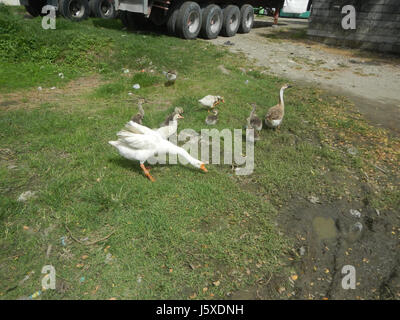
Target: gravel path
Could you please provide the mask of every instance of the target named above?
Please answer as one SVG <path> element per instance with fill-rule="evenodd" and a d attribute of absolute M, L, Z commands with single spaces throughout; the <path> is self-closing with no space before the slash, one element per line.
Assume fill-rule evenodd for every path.
<path fill-rule="evenodd" d="M 225 46 L 234 52 L 243 52 L 250 58 L 255 59 L 257 64 L 265 67 L 269 72 L 295 81 L 299 83 L 318 85 L 334 93 L 350 97 L 356 104 L 361 112 L 370 120 L 376 124 L 400 132 L 400 58 L 378 56 L 367 53 L 359 54 L 358 51 L 330 47 L 306 40 L 307 20 L 301 19 L 281 19 L 278 28 L 272 28 L 272 18 L 268 17 L 257 18 L 254 27 L 249 34 L 238 34 L 234 37 L 230 38 L 219 37 L 211 42 L 218 45 L 222 45 L 229 40 L 234 45 Z"/>

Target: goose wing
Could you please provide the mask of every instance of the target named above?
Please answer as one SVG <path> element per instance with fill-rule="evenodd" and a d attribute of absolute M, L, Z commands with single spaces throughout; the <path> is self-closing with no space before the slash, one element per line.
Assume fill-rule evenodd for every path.
<path fill-rule="evenodd" d="M 155 131 L 145 126 L 144 126 L 132 121 L 129 121 L 125 126 L 125 131 L 128 131 L 132 133 L 139 134 L 151 135 L 155 135 Z"/>
<path fill-rule="evenodd" d="M 118 139 L 121 143 L 128 147 L 132 149 L 141 150 L 154 150 L 158 148 L 159 143 L 159 139 L 155 136 L 154 135 L 140 134 L 133 133 L 129 131 L 125 130 L 121 130 L 121 131 L 117 133 Z"/>
<path fill-rule="evenodd" d="M 209 95 L 208 95 L 203 98 L 199 100 L 200 103 L 205 106 L 212 106 L 215 101 L 215 96 Z"/>
<path fill-rule="evenodd" d="M 173 134 L 176 132 L 176 128 L 175 128 L 171 126 L 165 126 L 154 130 L 164 139 L 167 139 Z"/>
<path fill-rule="evenodd" d="M 271 121 L 273 120 L 277 120 L 282 119 L 283 115 L 283 111 L 278 105 L 269 109 L 268 113 L 266 114 L 265 118 Z"/>

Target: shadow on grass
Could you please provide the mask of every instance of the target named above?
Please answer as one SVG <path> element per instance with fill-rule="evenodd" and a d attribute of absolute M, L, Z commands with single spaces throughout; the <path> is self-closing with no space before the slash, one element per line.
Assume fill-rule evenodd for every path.
<path fill-rule="evenodd" d="M 124 26 L 119 18 L 113 19 L 101 19 L 93 18 L 92 21 L 94 27 L 114 30 L 118 30 L 122 31 L 123 30 L 132 33 L 141 34 L 156 37 L 164 35 L 168 35 L 166 26 L 157 26 L 150 22 L 151 21 L 146 21 L 138 26 L 134 29 L 128 29 Z"/>
<path fill-rule="evenodd" d="M 141 170 L 139 161 L 133 161 L 126 159 L 122 157 L 113 157 L 108 160 L 109 163 L 117 165 L 125 169 L 134 171 L 134 172 L 139 174 L 146 178 L 143 173 L 142 168 Z M 202 173 L 199 169 L 194 167 L 189 164 L 185 165 L 179 163 L 179 161 L 178 160 L 178 164 L 156 164 L 152 165 L 152 164 L 145 163 L 146 168 L 154 169 L 155 168 L 163 169 L 164 168 L 174 166 L 179 166 L 193 172 L 197 172 Z"/>
<path fill-rule="evenodd" d="M 114 19 L 105 19 L 95 18 L 91 18 L 91 20 L 93 24 L 93 26 L 97 28 L 101 28 L 117 30 L 121 30 L 123 27 L 122 23 L 121 22 L 118 18 Z"/>

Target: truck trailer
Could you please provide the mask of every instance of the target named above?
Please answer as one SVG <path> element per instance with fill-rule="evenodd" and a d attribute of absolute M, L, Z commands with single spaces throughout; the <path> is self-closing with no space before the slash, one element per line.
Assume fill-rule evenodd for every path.
<path fill-rule="evenodd" d="M 254 23 L 254 7 L 262 7 L 275 8 L 277 13 L 283 6 L 285 0 L 197 0 L 193 1 L 177 0 L 115 0 L 115 5 L 120 14 L 120 18 L 125 27 L 129 29 L 134 29 L 138 27 L 148 19 L 154 24 L 166 27 L 169 34 L 178 36 L 185 39 L 194 39 L 200 36 L 207 39 L 213 39 L 220 35 L 228 37 L 234 36 L 237 32 L 242 33 L 249 33 Z"/>
<path fill-rule="evenodd" d="M 115 7 L 115 0 L 20 0 L 20 4 L 25 6 L 26 10 L 34 17 L 42 15 L 42 8 L 47 5 L 54 6 L 59 13 L 66 18 L 75 21 L 80 21 L 92 16 L 107 19 L 111 19 L 117 17 L 117 11 Z"/>
<path fill-rule="evenodd" d="M 64 17 L 77 21 L 87 18 L 92 7 L 98 17 L 114 17 L 117 12 L 124 26 L 128 29 L 137 29 L 143 24 L 150 22 L 155 25 L 165 27 L 169 34 L 178 36 L 185 39 L 195 39 L 200 36 L 206 39 L 213 39 L 219 36 L 231 37 L 238 33 L 249 33 L 254 23 L 254 7 L 275 8 L 276 13 L 284 6 L 284 0 L 197 0 L 191 1 L 177 0 L 63 0 L 21 0 L 21 4 L 25 6 L 28 12 L 35 16 L 41 14 L 41 8 L 46 5 L 54 5 Z M 277 14 L 275 14 L 275 23 L 277 23 Z"/>

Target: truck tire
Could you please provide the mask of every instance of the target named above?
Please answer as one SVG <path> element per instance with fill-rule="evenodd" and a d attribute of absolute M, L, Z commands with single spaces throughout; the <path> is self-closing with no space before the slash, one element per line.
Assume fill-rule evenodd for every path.
<path fill-rule="evenodd" d="M 167 22 L 166 24 L 167 28 L 168 34 L 172 35 L 176 35 L 176 23 L 179 11 L 181 7 L 182 3 L 181 1 L 176 1 L 178 2 L 174 2 L 174 3 L 168 11 Z"/>
<path fill-rule="evenodd" d="M 223 13 L 220 7 L 214 4 L 210 4 L 203 10 L 202 15 L 202 21 L 201 34 L 203 38 L 209 39 L 213 39 L 217 38 L 221 30 L 223 21 Z"/>
<path fill-rule="evenodd" d="M 188 1 L 184 2 L 179 11 L 177 18 L 176 27 L 177 33 L 181 38 L 186 39 L 196 39 L 200 31 L 202 22 L 201 8 L 196 2 Z"/>
<path fill-rule="evenodd" d="M 180 7 L 173 9 L 169 9 L 171 10 L 167 21 L 167 28 L 168 34 L 172 35 L 176 35 L 176 24 L 177 18 L 179 11 Z"/>
<path fill-rule="evenodd" d="M 168 16 L 165 11 L 159 8 L 156 8 L 152 9 L 151 13 L 148 19 L 153 25 L 158 27 L 163 25 L 166 24 L 168 17 Z"/>
<path fill-rule="evenodd" d="M 240 24 L 240 11 L 238 7 L 234 5 L 227 5 L 223 10 L 223 22 L 221 32 L 222 35 L 227 37 L 231 37 L 235 35 L 236 34 Z"/>
<path fill-rule="evenodd" d="M 240 33 L 249 33 L 253 26 L 254 22 L 254 9 L 251 5 L 247 4 L 246 4 L 241 7 L 240 12 L 241 19 L 238 31 Z"/>
<path fill-rule="evenodd" d="M 140 29 L 146 25 L 148 21 L 143 14 L 130 12 L 126 11 L 120 11 L 119 13 L 119 17 L 123 25 L 129 30 L 136 30 Z"/>
<path fill-rule="evenodd" d="M 84 20 L 88 18 L 90 9 L 89 8 L 88 1 L 86 0 L 60 0 L 59 3 L 59 8 L 60 12 L 64 17 L 73 21 L 78 22 Z"/>
<path fill-rule="evenodd" d="M 41 1 L 37 1 L 34 3 L 33 1 L 29 1 L 29 5 L 25 5 L 25 8 L 26 10 L 31 16 L 36 17 L 40 15 L 41 15 L 42 8 L 47 4 L 47 1 L 45 0 L 39 0 Z"/>
<path fill-rule="evenodd" d="M 112 19 L 116 17 L 117 11 L 115 8 L 115 5 L 114 0 L 90 0 L 89 3 L 90 10 L 92 14 L 96 17 L 104 19 Z"/>

